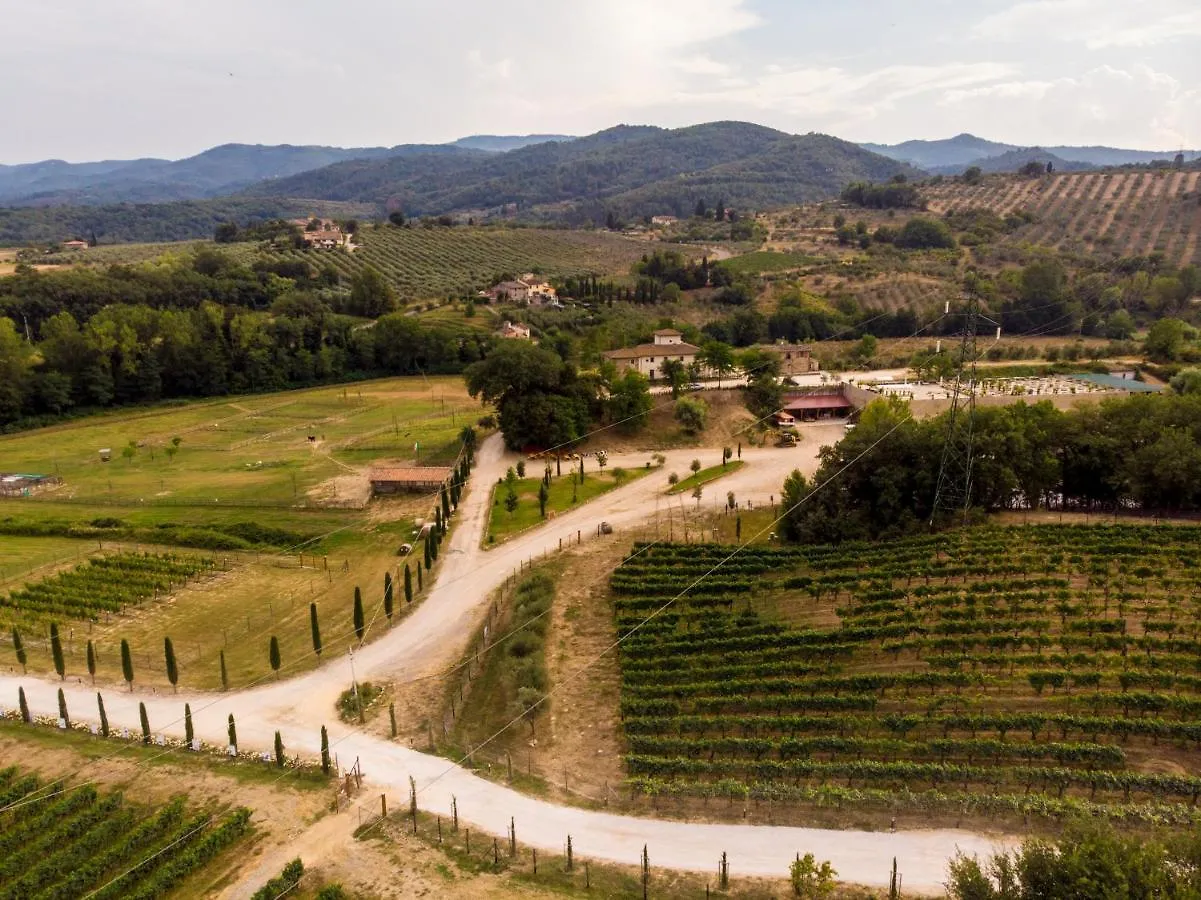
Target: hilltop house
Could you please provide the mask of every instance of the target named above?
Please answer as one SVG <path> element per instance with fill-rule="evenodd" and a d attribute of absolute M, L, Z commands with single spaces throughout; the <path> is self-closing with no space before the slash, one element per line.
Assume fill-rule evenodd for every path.
<path fill-rule="evenodd" d="M 499 333 L 500 337 L 504 339 L 518 339 L 531 340 L 531 332 L 529 327 L 522 324 L 505 321 L 502 328 Z"/>
<path fill-rule="evenodd" d="M 669 360 L 676 360 L 687 366 L 695 363 L 700 348 L 684 342 L 682 332 L 674 329 L 662 329 L 654 332 L 653 343 L 606 352 L 602 355 L 614 362 L 620 373 L 632 368 L 653 380 L 663 377 L 663 364 Z"/>

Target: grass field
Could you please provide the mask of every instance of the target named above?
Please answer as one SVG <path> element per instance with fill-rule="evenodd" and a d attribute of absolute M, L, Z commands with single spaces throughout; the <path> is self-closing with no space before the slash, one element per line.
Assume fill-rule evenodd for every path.
<path fill-rule="evenodd" d="M 317 603 L 325 644 L 335 653 L 350 645 L 353 590 L 361 586 L 373 637 L 387 625 L 382 609 L 384 575 L 401 576 L 397 547 L 412 540 L 415 519 L 429 516 L 433 498 L 417 496 L 382 499 L 362 509 L 370 489 L 363 470 L 377 460 L 413 461 L 415 443 L 421 463 L 452 462 L 458 451 L 458 431 L 477 418 L 479 407 L 466 398 L 460 378 L 412 378 L 107 414 L 55 427 L 0 437 L 0 453 L 7 471 L 58 472 L 63 486 L 28 498 L 0 500 L 0 591 L 6 594 L 84 564 L 87 558 L 121 552 L 183 552 L 214 559 L 215 570 L 121 611 L 100 608 L 73 615 L 68 608 L 0 605 L 0 627 L 21 629 L 31 671 L 52 671 L 47 631 L 51 620 L 61 625 L 68 673 L 85 676 L 86 641 L 93 640 L 99 680 L 120 683 L 119 641 L 126 638 L 133 649 L 137 684 L 166 685 L 163 638 L 172 637 L 183 686 L 221 688 L 220 657 L 224 651 L 228 686 L 246 685 L 270 675 L 267 650 L 271 635 L 279 638 L 285 672 L 301 671 L 317 664 L 309 634 L 309 603 Z M 101 463 L 96 449 L 113 447 L 113 460 Z M 165 453 L 175 435 L 183 438 L 173 459 Z M 119 453 L 132 440 L 140 444 L 130 458 Z M 6 640 L 5 665 L 16 663 Z M 406 614 L 399 599 L 395 617 Z"/>
<path fill-rule="evenodd" d="M 189 809 L 181 797 L 157 809 L 127 800 L 120 793 L 103 793 L 89 785 L 70 788 L 59 786 L 48 799 L 21 804 L 23 799 L 43 796 L 47 788 L 35 777 L 12 767 L 0 771 L 0 802 L 16 806 L 0 820 L 0 898 L 50 897 L 55 898 L 148 898 L 164 896 L 212 862 L 249 833 L 250 810 Z"/>
<path fill-rule="evenodd" d="M 582 485 L 578 480 L 578 473 L 573 471 L 558 477 L 552 475 L 548 493 L 547 514 L 564 512 L 598 497 L 619 486 L 648 474 L 653 470 L 645 468 L 624 469 L 621 476 L 614 475 L 614 469 L 586 472 Z M 543 521 L 538 502 L 538 493 L 541 477 L 518 479 L 515 489 L 518 497 L 518 506 L 511 514 L 505 506 L 506 486 L 502 483 L 493 486 L 491 514 L 486 544 L 502 542 L 512 536 Z"/>
<path fill-rule="evenodd" d="M 748 549 L 648 623 L 644 617 L 681 593 L 729 551 L 721 545 L 651 546 L 611 578 L 619 635 L 641 626 L 622 642 L 622 709 L 630 784 L 639 793 L 690 798 L 767 799 L 800 806 L 847 805 L 899 812 L 917 823 L 946 813 L 995 819 L 1086 814 L 1130 824 L 1196 823 L 1201 784 L 1201 611 L 1201 527 L 1043 526 L 977 528 L 952 534 L 837 548 Z"/>
<path fill-rule="evenodd" d="M 691 491 L 698 486 L 702 486 L 736 471 L 744 466 L 745 462 L 741 460 L 732 460 L 727 463 L 701 469 L 667 489 L 666 494 L 678 494 Z"/>

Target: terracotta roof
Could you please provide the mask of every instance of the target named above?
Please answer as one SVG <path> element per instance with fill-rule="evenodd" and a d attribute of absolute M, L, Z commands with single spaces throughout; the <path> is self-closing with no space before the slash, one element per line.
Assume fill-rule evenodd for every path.
<path fill-rule="evenodd" d="M 700 352 L 700 348 L 686 343 L 676 344 L 641 344 L 631 348 L 625 348 L 607 352 L 603 354 L 606 358 L 617 359 L 649 357 L 668 357 L 685 355 L 694 355 Z"/>
<path fill-rule="evenodd" d="M 452 473 L 452 467 L 382 467 L 372 468 L 369 473 L 369 481 L 374 482 L 392 482 L 421 484 L 442 482 L 448 479 Z"/>

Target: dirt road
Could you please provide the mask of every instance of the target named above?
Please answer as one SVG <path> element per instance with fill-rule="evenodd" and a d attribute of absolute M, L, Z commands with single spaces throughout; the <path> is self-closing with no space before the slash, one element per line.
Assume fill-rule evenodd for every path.
<path fill-rule="evenodd" d="M 733 869 L 748 874 L 781 876 L 798 850 L 830 860 L 844 879 L 873 886 L 886 885 L 890 860 L 896 856 L 908 890 L 939 892 L 947 861 L 957 847 L 982 854 L 994 849 L 992 839 L 954 830 L 890 833 L 670 822 L 556 806 L 477 777 L 451 763 L 360 732 L 337 721 L 333 703 L 351 679 L 349 654 L 327 643 L 323 666 L 301 676 L 227 694 L 181 693 L 177 696 L 107 689 L 103 697 L 112 729 L 140 733 L 138 703 L 145 703 L 153 732 L 183 736 L 183 703 L 190 702 L 197 738 L 224 747 L 228 714 L 235 715 L 241 749 L 269 750 L 278 729 L 290 754 L 318 755 L 320 726 L 328 726 L 332 750 L 344 766 L 358 758 L 370 785 L 366 795 L 388 794 L 395 808 L 408 796 L 408 777 L 416 778 L 421 808 L 447 816 L 456 796 L 460 818 L 475 827 L 501 835 L 515 817 L 519 842 L 558 851 L 570 833 L 577 854 L 628 864 L 635 864 L 645 843 L 656 866 L 708 871 L 725 850 Z M 481 446 L 471 483 L 457 511 L 434 586 L 414 613 L 381 637 L 382 621 L 370 624 L 369 643 L 353 654 L 357 679 L 396 682 L 400 693 L 406 680 L 435 673 L 458 659 L 482 618 L 489 594 L 525 560 L 556 551 L 560 541 L 627 540 L 631 527 L 653 521 L 671 502 L 664 495 L 667 471 L 686 473 L 691 458 L 710 466 L 720 462 L 720 449 L 670 451 L 666 467 L 490 550 L 479 547 L 488 516 L 489 488 L 515 460 L 494 436 Z M 800 448 L 743 449 L 744 468 L 707 487 L 707 496 L 732 492 L 759 507 L 778 495 L 784 477 L 795 467 L 810 475 L 817 469 L 819 446 L 837 441 L 843 426 L 834 424 L 805 427 Z M 15 708 L 18 685 L 23 686 L 34 715 L 56 716 L 58 682 L 13 674 L 0 676 L 0 706 Z M 90 687 L 76 683 L 62 685 L 73 721 L 97 721 L 96 694 Z M 643 466 L 646 455 L 613 456 L 609 465 Z M 613 536 L 596 537 L 596 525 L 603 520 L 615 527 Z"/>

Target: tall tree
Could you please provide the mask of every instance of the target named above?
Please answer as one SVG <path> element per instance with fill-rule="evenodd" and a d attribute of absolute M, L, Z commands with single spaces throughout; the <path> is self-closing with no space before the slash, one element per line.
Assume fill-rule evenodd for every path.
<path fill-rule="evenodd" d="M 57 624 L 53 623 L 50 626 L 50 635 L 52 654 L 54 667 L 61 680 L 65 678 L 65 664 L 63 650 L 59 630 Z"/>
<path fill-rule="evenodd" d="M 121 660 L 123 677 L 126 682 L 131 692 L 134 679 L 133 661 L 130 647 L 126 639 L 122 639 L 120 647 L 121 649 Z"/>
<path fill-rule="evenodd" d="M 175 693 L 177 693 L 178 673 L 177 663 L 172 641 L 169 637 L 164 637 L 164 649 L 166 672 L 169 682 L 172 686 Z"/>
<path fill-rule="evenodd" d="M 317 606 L 315 602 L 310 602 L 310 624 L 311 636 L 314 652 L 319 659 L 322 652 L 322 644 L 318 618 Z"/>
<path fill-rule="evenodd" d="M 357 585 L 354 590 L 353 624 L 356 640 L 361 644 L 364 638 L 365 632 L 365 617 L 361 592 L 360 588 Z"/>
<path fill-rule="evenodd" d="M 12 627 L 12 640 L 16 657 L 18 662 L 22 667 L 23 673 L 27 673 L 27 658 L 22 639 L 16 626 Z"/>
<path fill-rule="evenodd" d="M 269 662 L 277 678 L 279 677 L 279 671 L 282 662 L 281 658 L 279 641 L 276 635 L 271 635 L 269 645 Z"/>

